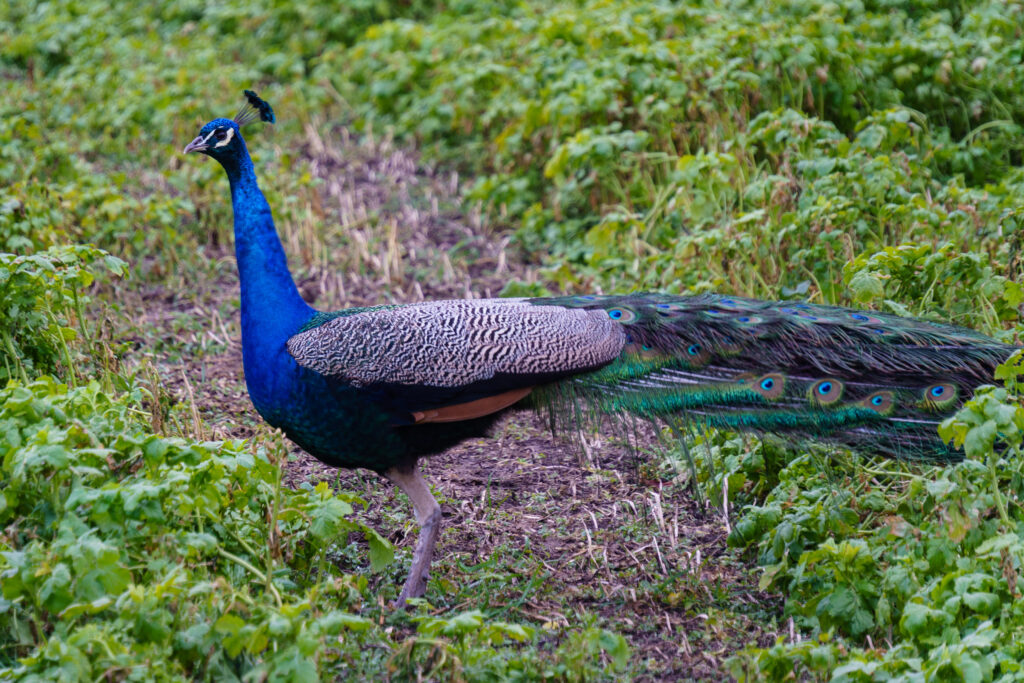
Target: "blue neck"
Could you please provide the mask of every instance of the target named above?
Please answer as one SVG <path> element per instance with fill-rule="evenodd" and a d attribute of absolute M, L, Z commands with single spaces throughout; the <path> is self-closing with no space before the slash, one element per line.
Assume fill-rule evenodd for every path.
<path fill-rule="evenodd" d="M 244 149 L 238 157 L 222 161 L 230 182 L 234 217 L 234 232 L 241 290 L 242 340 L 247 379 L 251 383 L 256 360 L 267 361 L 267 356 L 283 352 L 285 342 L 307 322 L 315 311 L 301 298 L 288 269 L 285 253 L 275 229 L 269 205 L 259 188 L 251 159 Z"/>

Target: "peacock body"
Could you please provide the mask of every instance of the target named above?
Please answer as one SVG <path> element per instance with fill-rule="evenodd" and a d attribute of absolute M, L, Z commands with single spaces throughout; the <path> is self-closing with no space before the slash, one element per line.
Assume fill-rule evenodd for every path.
<path fill-rule="evenodd" d="M 234 119 L 213 119 L 185 149 L 210 155 L 223 165 L 230 181 L 241 292 L 243 362 L 248 393 L 261 416 L 312 455 L 332 466 L 371 469 L 389 477 L 410 496 L 422 529 L 411 572 L 399 599 L 422 595 L 441 513 L 415 466 L 418 458 L 438 453 L 466 438 L 483 435 L 500 414 L 533 393 L 540 403 L 682 423 L 699 423 L 723 429 L 789 434 L 795 438 L 827 440 L 896 457 L 941 462 L 957 459 L 959 454 L 938 438 L 935 426 L 959 406 L 1015 348 L 962 328 L 895 316 L 805 303 L 776 303 L 712 294 L 685 296 L 650 293 L 533 299 L 451 300 L 318 313 L 302 300 L 287 268 L 286 259 L 239 128 L 254 117 L 273 122 L 270 107 L 248 90 L 249 105 Z"/>
<path fill-rule="evenodd" d="M 631 413 L 646 417 L 700 422 L 723 429 L 765 431 L 838 442 L 857 448 L 904 458 L 947 462 L 959 456 L 939 439 L 935 427 L 978 385 L 990 380 L 993 369 L 1012 349 L 968 330 L 911 319 L 801 303 L 773 303 L 716 295 L 681 296 L 634 294 L 621 296 L 439 301 L 317 315 L 285 343 L 289 355 L 309 377 L 345 392 L 318 406 L 326 410 L 304 430 L 289 430 L 297 442 L 339 466 L 384 469 L 443 449 L 469 434 L 456 434 L 455 422 L 477 419 L 483 430 L 497 413 L 540 386 L 550 398 L 566 397 L 606 413 Z M 342 415 L 357 402 L 360 408 L 325 432 L 322 417 Z M 435 438 L 424 439 L 424 425 L 441 422 L 446 425 Z"/>

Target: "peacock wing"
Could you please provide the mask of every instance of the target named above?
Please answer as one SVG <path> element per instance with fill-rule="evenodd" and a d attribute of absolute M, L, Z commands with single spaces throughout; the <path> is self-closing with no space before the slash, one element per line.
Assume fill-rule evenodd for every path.
<path fill-rule="evenodd" d="M 288 339 L 287 349 L 299 365 L 336 382 L 355 387 L 393 412 L 410 414 L 412 421 L 448 421 L 475 417 L 498 410 L 525 396 L 531 386 L 604 366 L 618 357 L 626 341 L 626 331 L 604 311 L 539 304 L 519 299 L 437 301 L 361 310 L 328 318 Z"/>

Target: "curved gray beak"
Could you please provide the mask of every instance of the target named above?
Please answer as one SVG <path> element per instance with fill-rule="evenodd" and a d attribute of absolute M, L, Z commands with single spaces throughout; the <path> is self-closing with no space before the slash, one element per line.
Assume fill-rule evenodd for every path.
<path fill-rule="evenodd" d="M 202 152 L 208 148 L 203 137 L 202 136 L 198 136 L 184 147 L 183 154 L 186 154 L 192 152 Z"/>

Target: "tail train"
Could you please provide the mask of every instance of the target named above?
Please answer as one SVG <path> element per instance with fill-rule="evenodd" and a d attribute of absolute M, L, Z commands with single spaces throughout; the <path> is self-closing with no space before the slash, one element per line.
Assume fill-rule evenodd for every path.
<path fill-rule="evenodd" d="M 1016 348 L 964 328 L 892 315 L 803 303 L 778 303 L 707 294 L 687 297 L 658 294 L 636 294 L 621 296 L 580 296 L 534 300 L 538 304 L 602 310 L 626 329 L 626 346 L 613 362 L 597 370 L 563 379 L 549 396 L 581 400 L 602 413 L 630 413 L 646 418 L 681 419 L 733 431 L 769 432 L 804 439 L 823 440 L 903 459 L 943 462 L 959 460 L 963 455 L 940 440 L 936 425 L 956 411 L 978 386 L 992 381 L 994 368 L 1008 358 Z"/>

